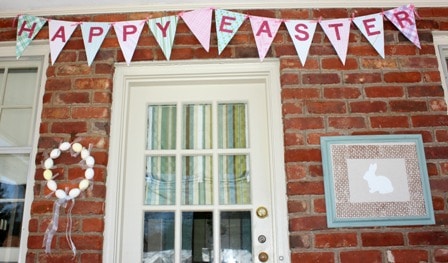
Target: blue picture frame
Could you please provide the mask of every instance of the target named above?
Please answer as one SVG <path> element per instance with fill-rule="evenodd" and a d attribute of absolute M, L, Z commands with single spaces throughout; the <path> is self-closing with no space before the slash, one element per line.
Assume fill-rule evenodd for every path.
<path fill-rule="evenodd" d="M 324 181 L 327 222 L 329 228 L 346 227 L 423 225 L 435 224 L 434 214 L 422 138 L 420 134 L 404 134 L 402 135 L 370 135 L 348 136 L 327 136 L 321 137 L 321 147 Z"/>

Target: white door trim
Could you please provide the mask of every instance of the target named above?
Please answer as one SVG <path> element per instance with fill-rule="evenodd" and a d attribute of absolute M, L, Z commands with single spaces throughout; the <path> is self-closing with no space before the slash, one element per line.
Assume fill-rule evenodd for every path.
<path fill-rule="evenodd" d="M 155 83 L 161 84 L 171 82 L 177 75 L 197 81 L 212 76 L 218 78 L 258 79 L 266 83 L 267 87 L 266 91 L 268 108 L 267 115 L 269 127 L 273 127 L 269 132 L 269 140 L 271 167 L 270 174 L 276 175 L 271 177 L 273 191 L 272 196 L 274 210 L 272 212 L 276 232 L 276 249 L 273 256 L 278 262 L 290 262 L 290 256 L 287 209 L 286 182 L 284 163 L 284 157 L 280 79 L 279 70 L 279 61 L 275 59 L 267 59 L 262 63 L 255 59 L 241 59 L 221 60 L 163 62 L 152 62 L 136 63 L 130 66 L 121 63 L 116 65 L 112 106 L 111 135 L 108 166 L 105 225 L 103 253 L 103 262 L 119 262 L 121 242 L 121 238 L 118 225 L 121 220 L 123 192 L 121 188 L 123 181 L 120 175 L 124 169 L 121 157 L 125 148 L 126 129 L 124 127 L 127 121 L 125 108 L 129 102 L 129 92 L 127 88 L 130 84 L 135 85 L 140 81 L 150 79 Z"/>

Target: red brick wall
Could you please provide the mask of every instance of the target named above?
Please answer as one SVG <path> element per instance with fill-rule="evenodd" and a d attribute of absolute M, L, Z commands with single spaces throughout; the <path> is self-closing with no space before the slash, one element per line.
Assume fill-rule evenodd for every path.
<path fill-rule="evenodd" d="M 432 38 L 431 30 L 448 30 L 448 8 L 419 8 L 417 25 L 422 46 L 420 50 L 410 42 L 389 22 L 385 21 L 386 58 L 382 59 L 353 25 L 346 63 L 344 67 L 322 31 L 318 26 L 306 65 L 302 67 L 286 28 L 282 25 L 267 56 L 280 58 L 283 108 L 285 152 L 290 230 L 290 242 L 293 262 L 387 262 L 387 255 L 391 252 L 397 262 L 448 262 L 448 231 L 444 228 L 448 221 L 448 121 Z M 77 200 L 73 213 L 73 239 L 79 252 L 74 260 L 64 235 L 66 217 L 61 217 L 60 230 L 55 239 L 51 256 L 46 255 L 42 247 L 42 237 L 51 217 L 52 201 L 43 197 L 46 193 L 41 168 L 36 171 L 35 199 L 32 205 L 27 262 L 101 262 L 103 236 L 106 169 L 108 158 L 109 132 L 114 63 L 124 61 L 112 28 L 91 67 L 87 65 L 81 33 L 78 27 L 55 64 L 48 69 L 38 147 L 40 152 L 35 163 L 40 164 L 43 151 L 56 146 L 60 139 L 70 140 L 79 137 L 83 138 L 82 144 L 94 143 L 93 155 L 97 161 L 94 189 L 85 196 Z M 401 133 L 417 133 L 423 135 L 437 225 L 420 227 L 391 227 L 328 229 L 326 225 L 324 194 L 319 138 L 324 135 L 398 134 Z M 245 22 L 227 48 L 218 56 L 215 33 L 209 54 L 204 50 L 184 23 L 180 20 L 170 60 L 242 58 L 259 58 L 249 21 Z M 243 13 L 262 16 L 297 19 L 338 18 L 381 12 L 381 9 L 306 9 L 300 10 L 237 10 Z M 162 51 L 145 26 L 132 61 L 165 60 Z M 165 16 L 172 13 L 154 13 L 64 16 L 56 19 L 79 21 L 119 21 Z M 0 41 L 15 41 L 15 29 L 12 18 L 0 19 Z M 79 177 L 82 171 L 69 164 L 64 179 L 69 180 Z M 36 39 L 48 39 L 48 26 L 45 26 Z"/>

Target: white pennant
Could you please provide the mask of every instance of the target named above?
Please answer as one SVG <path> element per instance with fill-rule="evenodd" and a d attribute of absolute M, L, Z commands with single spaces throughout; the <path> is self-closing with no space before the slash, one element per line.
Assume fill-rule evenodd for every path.
<path fill-rule="evenodd" d="M 317 25 L 317 21 L 299 20 L 287 20 L 285 24 L 292 39 L 296 50 L 299 56 L 302 66 L 304 66 L 308 55 L 315 31 Z"/>
<path fill-rule="evenodd" d="M 68 41 L 79 23 L 73 22 L 64 21 L 56 20 L 49 20 L 49 39 L 51 58 L 52 65 L 54 64 L 61 51 Z"/>
<path fill-rule="evenodd" d="M 383 17 L 381 13 L 377 13 L 379 14 L 375 14 L 358 17 L 353 18 L 353 21 L 359 29 L 369 42 L 375 49 L 380 55 L 383 58 L 385 58 L 384 43 L 384 36 Z"/>
<path fill-rule="evenodd" d="M 319 22 L 323 30 L 329 39 L 336 51 L 342 63 L 345 65 L 346 57 L 348 49 L 349 36 L 351 20 L 347 18 L 341 19 L 325 20 Z"/>
<path fill-rule="evenodd" d="M 126 62 L 128 66 L 131 61 L 139 39 L 141 32 L 146 21 L 144 20 L 138 20 L 134 21 L 130 21 L 118 22 L 114 23 L 114 29 L 117 35 L 118 40 Z"/>

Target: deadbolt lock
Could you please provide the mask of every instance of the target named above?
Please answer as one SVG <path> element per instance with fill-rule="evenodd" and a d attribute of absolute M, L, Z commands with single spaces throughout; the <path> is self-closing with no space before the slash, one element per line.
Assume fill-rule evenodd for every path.
<path fill-rule="evenodd" d="M 261 252 L 260 254 L 259 252 L 258 258 L 260 262 L 267 262 L 269 258 L 268 254 L 265 252 Z"/>

